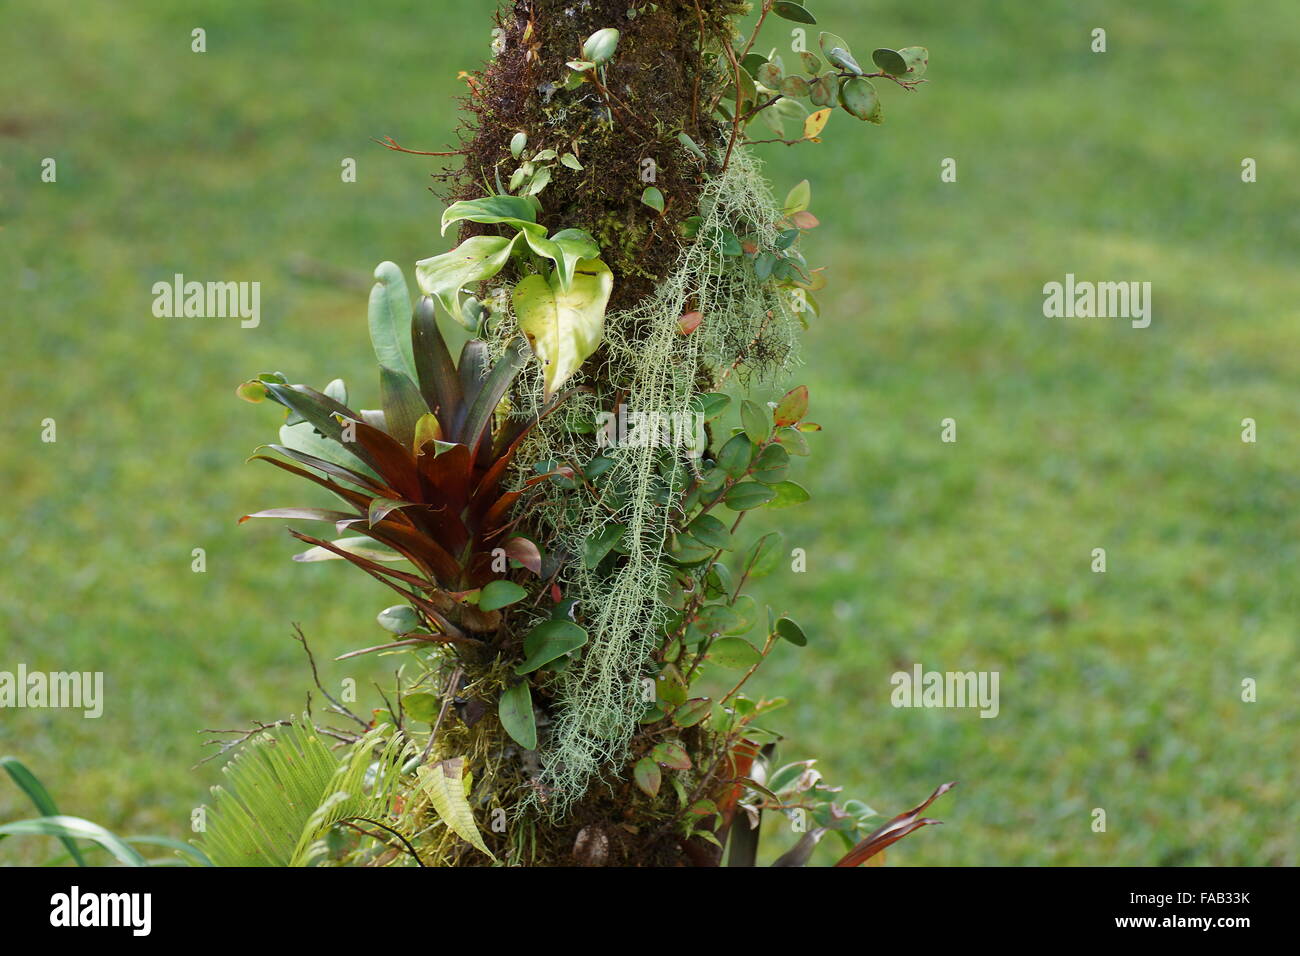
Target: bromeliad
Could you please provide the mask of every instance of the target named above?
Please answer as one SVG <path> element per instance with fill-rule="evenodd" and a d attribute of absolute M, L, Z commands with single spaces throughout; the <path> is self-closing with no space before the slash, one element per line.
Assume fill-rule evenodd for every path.
<path fill-rule="evenodd" d="M 329 489 L 348 509 L 274 508 L 243 517 L 329 521 L 345 537 L 331 541 L 289 529 L 296 538 L 314 546 L 297 560 L 345 559 L 400 593 L 421 614 L 428 629 L 417 636 L 427 640 L 463 642 L 496 629 L 500 611 L 479 609 L 474 603 L 476 592 L 501 574 L 502 562 L 493 571 L 494 556 L 508 555 L 536 572 L 541 569 L 535 545 L 523 538 L 509 538 L 510 510 L 521 492 L 504 490 L 503 479 L 519 445 L 538 419 L 521 419 L 499 414 L 504 397 L 531 354 L 523 337 L 516 337 L 493 364 L 484 341 L 470 339 L 455 363 L 436 322 L 434 299 L 424 295 L 410 315 L 404 280 L 396 267 L 386 262 L 375 273 L 380 280 L 371 299 L 371 334 L 380 363 L 382 411 L 355 411 L 348 407 L 346 390 L 338 380 L 322 391 L 289 382 L 279 373 L 265 374 L 239 387 L 240 396 L 256 403 L 270 398 L 290 411 L 279 442 L 268 447 L 288 461 L 262 454 L 252 456 Z M 406 559 L 418 574 L 389 566 Z M 558 405 L 559 396 L 542 413 Z"/>

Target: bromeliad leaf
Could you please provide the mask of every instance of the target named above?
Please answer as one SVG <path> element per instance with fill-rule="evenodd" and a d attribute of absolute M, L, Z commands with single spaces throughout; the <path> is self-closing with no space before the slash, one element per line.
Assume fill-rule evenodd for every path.
<path fill-rule="evenodd" d="M 557 269 L 548 277 L 537 275 L 528 276 L 516 285 L 512 297 L 519 325 L 544 368 L 545 398 L 552 396 L 598 347 L 603 335 L 605 311 L 612 289 L 613 277 L 609 267 L 601 259 L 584 259 L 577 262 L 570 289 L 561 288 Z"/>
<path fill-rule="evenodd" d="M 393 563 L 407 560 L 400 554 L 384 547 L 368 537 L 348 537 L 335 540 L 331 543 L 341 551 L 378 562 Z M 315 546 L 294 556 L 295 561 L 307 563 L 331 560 L 342 560 L 343 556 L 324 548 Z"/>
<path fill-rule="evenodd" d="M 371 340 L 379 364 L 405 373 L 414 379 L 416 373 L 411 341 L 411 305 L 406 282 L 401 269 L 394 262 L 386 261 L 379 264 L 374 271 L 376 282 L 371 291 L 369 300 L 368 319 Z M 341 403 L 346 403 L 346 391 L 343 398 L 330 395 Z"/>
<path fill-rule="evenodd" d="M 415 438 L 417 426 L 423 416 L 427 415 L 429 410 L 418 388 L 410 376 L 403 372 L 381 365 L 380 373 L 381 396 L 387 429 L 391 437 L 406 447 L 416 451 Z"/>
<path fill-rule="evenodd" d="M 371 467 L 337 442 L 321 437 L 310 423 L 302 422 L 297 424 L 281 426 L 279 433 L 280 442 L 284 447 L 351 470 L 373 478 L 377 477 Z"/>

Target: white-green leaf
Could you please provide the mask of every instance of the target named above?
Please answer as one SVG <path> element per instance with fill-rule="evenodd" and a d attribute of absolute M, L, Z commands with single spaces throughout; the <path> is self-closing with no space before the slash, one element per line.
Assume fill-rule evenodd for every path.
<path fill-rule="evenodd" d="M 523 230 L 546 231 L 536 221 L 536 207 L 529 201 L 521 197 L 502 195 L 493 195 L 474 200 L 455 202 L 444 211 L 441 221 L 441 231 L 444 235 L 449 225 L 463 220 L 486 224 L 506 224 Z"/>
<path fill-rule="evenodd" d="M 370 537 L 346 537 L 331 542 L 335 548 L 376 562 L 393 563 L 406 560 L 402 555 L 394 551 L 385 549 Z M 293 557 L 295 561 L 308 563 L 332 560 L 344 560 L 341 555 L 320 546 L 315 546 Z"/>
<path fill-rule="evenodd" d="M 369 332 L 378 363 L 406 373 L 414 379 L 415 373 L 411 332 L 412 308 L 406 283 L 401 269 L 394 263 L 386 261 L 379 264 L 374 271 L 376 282 L 370 293 L 368 313 Z"/>
<path fill-rule="evenodd" d="M 309 422 L 299 422 L 298 424 L 281 426 L 279 433 L 280 444 L 290 449 L 322 459 L 371 477 L 377 477 L 374 471 L 364 462 L 352 453 L 343 445 L 331 439 L 323 438 Z"/>
<path fill-rule="evenodd" d="M 598 65 L 608 62 L 614 56 L 620 37 L 620 32 L 613 28 L 607 28 L 594 32 L 584 43 L 582 54 L 584 59 Z"/>
<path fill-rule="evenodd" d="M 574 269 L 581 259 L 596 259 L 600 253 L 599 244 L 583 229 L 571 228 L 558 231 L 549 238 L 528 233 L 523 234 L 533 252 L 554 262 L 559 276 L 559 287 L 566 291 L 570 288 Z"/>
<path fill-rule="evenodd" d="M 546 398 L 554 394 L 598 347 L 603 335 L 605 310 L 612 290 L 613 276 L 608 266 L 599 259 L 583 259 L 577 262 L 569 289 L 561 287 L 558 267 L 548 278 L 537 275 L 528 276 L 514 287 L 512 299 L 519 326 L 526 336 L 533 351 L 543 366 Z"/>
<path fill-rule="evenodd" d="M 44 835 L 55 836 L 65 841 L 83 839 L 95 842 L 111 853 L 122 863 L 128 866 L 142 867 L 150 864 L 121 838 L 93 822 L 73 816 L 55 815 L 11 822 L 0 826 L 0 837 L 11 835 Z"/>
<path fill-rule="evenodd" d="M 518 234 L 512 239 L 494 236 L 481 236 L 471 237 L 449 252 L 419 261 L 416 265 L 417 280 L 422 291 L 436 298 L 450 316 L 463 326 L 464 320 L 461 305 L 461 290 L 465 285 L 491 278 L 504 267 L 518 240 Z"/>
<path fill-rule="evenodd" d="M 394 634 L 401 635 L 415 630 L 422 625 L 421 619 L 415 609 L 407 605 L 396 605 L 385 609 L 377 615 L 377 620 L 380 626 Z"/>

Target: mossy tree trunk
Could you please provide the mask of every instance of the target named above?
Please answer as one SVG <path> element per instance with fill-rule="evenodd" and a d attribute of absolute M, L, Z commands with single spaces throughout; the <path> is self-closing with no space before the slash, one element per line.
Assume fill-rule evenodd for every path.
<path fill-rule="evenodd" d="M 521 162 L 511 152 L 511 140 L 521 131 L 528 137 L 525 158 L 545 149 L 575 153 L 583 168 L 554 177 L 545 190 L 538 219 L 550 231 L 577 227 L 592 233 L 615 277 L 609 312 L 631 309 L 650 296 L 678 263 L 683 243 L 681 221 L 697 213 L 701 189 L 720 164 L 715 158 L 703 162 L 684 148 L 678 134 L 685 133 L 694 143 L 716 143 L 728 132 L 708 110 L 721 78 L 705 52 L 709 38 L 728 37 L 739 4 L 701 0 L 518 0 L 498 14 L 497 56 L 470 81 L 464 165 L 450 180 L 447 200 L 471 199 L 496 190 Z M 635 787 L 628 766 L 612 767 L 559 822 L 534 814 L 530 858 L 514 858 L 523 864 L 660 865 L 717 863 L 721 851 L 703 840 L 681 840 L 672 822 L 682 812 L 669 786 L 654 800 Z M 563 89 L 568 62 L 580 58 L 584 40 L 596 31 L 612 27 L 621 31 L 616 57 L 601 73 L 576 89 Z M 612 407 L 619 389 L 598 354 L 589 362 L 588 384 Z M 690 728 L 680 738 L 696 765 L 713 760 L 706 733 Z M 642 201 L 643 191 L 652 183 L 666 199 L 662 215 L 654 215 Z M 494 231 L 494 227 L 465 223 L 460 238 Z M 521 846 L 502 834 L 498 848 Z M 544 692 L 533 697 L 544 711 L 549 704 Z"/>

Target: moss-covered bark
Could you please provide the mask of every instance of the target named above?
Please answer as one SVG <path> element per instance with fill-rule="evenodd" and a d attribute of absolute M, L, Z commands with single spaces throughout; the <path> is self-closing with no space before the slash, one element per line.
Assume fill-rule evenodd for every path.
<path fill-rule="evenodd" d="M 682 248 L 681 222 L 698 212 L 698 199 L 707 177 L 718 172 L 680 145 L 680 132 L 699 144 L 715 144 L 725 129 L 707 112 L 720 78 L 704 51 L 707 37 L 726 36 L 739 4 L 701 0 L 662 0 L 654 5 L 634 0 L 517 0 L 499 13 L 499 52 L 486 68 L 472 77 L 466 105 L 465 164 L 449 181 L 448 200 L 477 198 L 507 181 L 519 162 L 510 152 L 511 139 L 522 130 L 527 136 L 526 158 L 546 149 L 577 154 L 583 169 L 558 168 L 542 194 L 539 221 L 551 231 L 574 227 L 586 229 L 596 238 L 615 277 L 610 312 L 632 308 L 649 296 L 674 268 Z M 539 817 L 515 821 L 527 785 L 520 776 L 496 792 L 515 826 L 529 833 L 484 834 L 495 849 L 526 865 L 673 865 L 716 862 L 716 850 L 704 843 L 682 844 L 672 823 L 680 811 L 670 787 L 655 800 L 638 790 L 623 767 L 611 767 L 606 781 L 594 784 L 560 823 Z M 612 26 L 622 33 L 615 58 L 605 69 L 603 82 L 563 89 L 567 61 L 577 59 L 587 36 Z M 662 216 L 642 202 L 648 163 L 653 163 L 653 183 L 667 199 Z M 461 752 L 490 753 L 494 745 L 463 725 L 452 733 L 465 737 Z M 691 729 L 682 738 L 695 759 L 705 761 L 709 750 L 704 732 Z M 466 686 L 493 684 L 492 675 L 466 673 Z M 492 226 L 466 224 L 460 238 L 494 230 Z M 495 721 L 488 716 L 477 733 L 491 736 Z M 543 712 L 549 707 L 545 693 L 534 695 Z M 597 392 L 613 391 L 596 376 Z"/>

